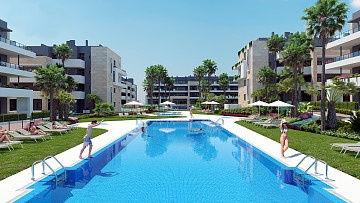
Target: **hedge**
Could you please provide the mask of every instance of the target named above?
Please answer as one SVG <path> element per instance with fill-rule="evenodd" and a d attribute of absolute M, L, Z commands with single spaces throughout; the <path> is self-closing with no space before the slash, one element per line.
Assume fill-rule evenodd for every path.
<path fill-rule="evenodd" d="M 26 120 L 27 118 L 27 114 L 25 113 L 21 113 L 23 114 L 0 114 L 0 122 L 14 121 L 21 120 Z"/>
<path fill-rule="evenodd" d="M 45 118 L 50 117 L 50 111 L 48 110 L 44 110 L 40 112 L 32 112 L 31 116 L 31 120 L 39 118 Z"/>
<path fill-rule="evenodd" d="M 353 111 L 354 110 L 359 110 L 359 103 L 357 102 L 336 102 L 335 104 L 335 108 L 340 109 L 345 109 Z M 321 105 L 321 102 L 319 101 L 317 102 L 310 102 L 310 105 L 314 106 L 313 107 L 313 109 L 320 109 Z M 328 102 L 325 103 L 326 107 L 327 109 L 328 107 Z"/>

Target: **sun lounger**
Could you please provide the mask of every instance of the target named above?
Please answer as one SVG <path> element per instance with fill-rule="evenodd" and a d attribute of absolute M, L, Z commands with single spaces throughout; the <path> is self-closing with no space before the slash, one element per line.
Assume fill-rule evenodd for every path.
<path fill-rule="evenodd" d="M 44 126 L 39 125 L 39 126 L 36 127 L 43 131 L 47 133 L 60 133 L 61 136 L 62 134 L 63 133 L 67 133 L 68 130 L 66 129 L 51 129 L 47 128 Z"/>
<path fill-rule="evenodd" d="M 41 135 L 39 134 L 32 134 L 28 131 L 23 129 L 19 129 L 17 130 L 20 134 L 21 132 L 21 135 L 31 136 L 32 135 Z M 45 139 L 46 140 L 45 136 L 49 136 L 52 140 L 51 134 L 47 133 L 45 134 L 41 134 Z"/>
<path fill-rule="evenodd" d="M 47 139 L 42 135 L 22 135 L 15 131 L 9 131 L 9 133 L 8 131 L 9 135 L 17 139 L 33 139 L 36 143 L 37 141 L 37 139 L 42 139 L 44 141 Z"/>
<path fill-rule="evenodd" d="M 55 123 L 57 126 L 61 126 L 65 127 L 69 130 L 71 131 L 72 130 L 75 128 L 75 125 L 66 124 L 66 126 L 63 126 L 64 124 L 57 121 L 55 121 Z M 48 126 L 47 124 L 46 127 Z M 52 128 L 52 125 L 51 126 Z"/>
<path fill-rule="evenodd" d="M 331 146 L 331 151 L 333 147 L 337 147 L 341 148 L 341 149 L 340 153 L 341 152 L 347 147 L 355 147 L 359 146 L 360 148 L 360 142 L 356 143 L 334 143 L 330 144 Z"/>
<path fill-rule="evenodd" d="M 344 153 L 346 153 L 346 151 L 350 151 L 357 152 L 355 156 L 356 159 L 360 152 L 360 146 L 349 146 L 344 148 Z"/>
<path fill-rule="evenodd" d="M 23 144 L 22 146 L 23 141 L 13 141 L 7 142 L 9 141 L 3 141 L 5 142 L 0 142 L 0 148 L 7 148 L 10 150 L 8 151 L 14 150 L 14 147 L 12 145 L 16 144 L 20 144 L 21 146 L 21 148 L 23 148 Z"/>
<path fill-rule="evenodd" d="M 259 125 L 263 127 L 265 128 L 272 127 L 279 127 L 281 122 L 280 120 L 273 120 L 269 123 L 264 123 Z"/>
<path fill-rule="evenodd" d="M 268 119 L 264 121 L 253 121 L 252 123 L 256 125 L 266 124 L 270 124 L 273 119 L 271 118 Z"/>

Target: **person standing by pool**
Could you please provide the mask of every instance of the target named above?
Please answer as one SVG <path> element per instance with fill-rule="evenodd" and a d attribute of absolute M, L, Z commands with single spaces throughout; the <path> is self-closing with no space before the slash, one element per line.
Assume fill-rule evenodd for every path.
<path fill-rule="evenodd" d="M 91 158 L 92 158 L 91 154 L 92 146 L 93 148 L 92 142 L 90 137 L 92 133 L 92 128 L 97 126 L 101 124 L 103 121 L 103 120 L 99 122 L 96 121 L 98 120 L 93 120 L 88 126 L 86 133 L 86 134 L 83 139 L 84 139 L 83 146 L 83 147 L 80 152 L 79 158 L 82 159 L 83 159 L 82 154 L 86 147 L 89 146 L 89 152 L 88 157 Z"/>
<path fill-rule="evenodd" d="M 280 139 L 281 149 L 281 155 L 284 159 L 285 158 L 284 154 L 285 152 L 288 148 L 288 132 L 287 132 L 288 130 L 287 123 L 285 119 L 284 118 L 281 122 L 280 127 L 281 135 Z"/>
<path fill-rule="evenodd" d="M 194 117 L 192 113 L 192 106 L 189 106 L 190 116 L 191 118 L 195 118 Z"/>

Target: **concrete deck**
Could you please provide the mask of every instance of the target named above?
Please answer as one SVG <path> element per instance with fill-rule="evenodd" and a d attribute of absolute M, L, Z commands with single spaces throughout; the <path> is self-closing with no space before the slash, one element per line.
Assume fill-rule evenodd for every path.
<path fill-rule="evenodd" d="M 305 155 L 302 154 L 290 148 L 285 154 L 286 158 L 281 158 L 280 153 L 280 144 L 234 123 L 239 118 L 227 117 L 221 117 L 224 119 L 224 123 L 223 127 L 236 135 L 289 167 L 294 167 Z M 329 178 L 331 179 L 326 180 L 324 175 L 312 174 L 332 186 L 331 192 L 343 198 L 348 202 L 360 202 L 360 194 L 359 190 L 360 186 L 360 180 L 353 177 L 331 167 L 329 167 Z M 24 195 L 28 192 L 27 187 L 35 182 L 31 180 L 31 167 L 30 167 L 4 180 L 0 181 L 0 202 L 11 202 Z M 121 121 L 105 122 L 96 128 L 103 128 L 108 130 L 108 132 L 93 139 L 93 153 L 101 149 L 105 146 L 111 143 L 120 137 L 126 134 L 136 127 L 136 123 L 135 119 L 130 121 Z M 56 158 L 66 167 L 70 167 L 82 161 L 78 157 L 82 144 L 77 146 L 57 155 Z M 219 119 L 219 116 L 207 115 L 194 115 L 195 119 L 209 119 L 215 121 Z M 41 174 L 41 164 L 37 164 L 35 167 L 35 179 L 40 180 L 45 176 Z M 325 168 L 323 164 L 319 164 L 318 171 L 324 174 Z M 174 118 L 170 120 L 185 120 L 189 119 L 188 113 L 184 112 L 182 114 L 187 114 L 188 118 Z M 59 166 L 53 159 L 48 161 L 51 166 Z M 302 165 L 308 167 L 311 163 L 310 159 Z M 80 123 L 80 127 L 86 127 L 88 123 Z M 291 148 L 291 133 L 289 137 Z M 84 151 L 83 155 L 87 155 L 87 151 Z M 48 169 L 46 174 L 50 173 Z M 300 168 L 304 170 L 301 166 Z"/>

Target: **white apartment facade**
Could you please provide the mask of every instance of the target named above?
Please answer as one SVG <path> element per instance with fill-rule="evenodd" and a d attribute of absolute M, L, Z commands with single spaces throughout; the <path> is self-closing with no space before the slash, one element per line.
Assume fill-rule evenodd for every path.
<path fill-rule="evenodd" d="M 23 77 L 28 78 L 32 78 L 36 75 L 34 73 L 24 70 L 22 66 L 19 65 L 19 61 L 24 58 L 33 58 L 36 56 L 34 52 L 28 50 L 27 46 L 19 43 L 10 39 L 10 32 L 13 32 L 7 26 L 7 22 L 0 20 L 0 84 L 1 82 L 0 91 L 0 114 L 19 113 L 26 113 L 29 118 L 33 110 L 33 94 L 32 90 L 22 88 L 17 81 L 14 85 L 10 84 L 10 78 L 13 77 L 18 78 Z M 16 58 L 18 63 L 10 63 L 10 58 Z"/>

